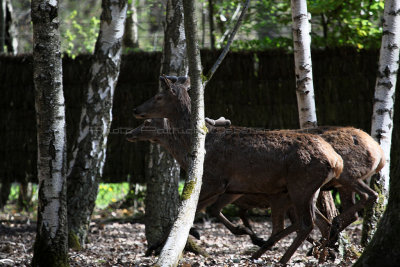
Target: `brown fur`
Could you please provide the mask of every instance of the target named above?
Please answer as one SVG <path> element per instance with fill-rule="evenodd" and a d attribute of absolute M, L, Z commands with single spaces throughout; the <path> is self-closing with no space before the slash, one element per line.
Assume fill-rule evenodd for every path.
<path fill-rule="evenodd" d="M 293 200 L 292 204 L 298 219 L 296 223 L 279 233 L 270 237 L 261 249 L 253 255 L 254 259 L 258 257 L 279 240 L 293 231 L 297 231 L 297 236 L 280 261 L 285 264 L 312 230 L 315 216 L 315 195 L 321 186 L 328 182 L 334 177 L 338 177 L 343 168 L 342 158 L 334 151 L 332 147 L 321 138 L 315 135 L 285 131 L 255 131 L 255 129 L 239 127 L 231 127 L 229 131 L 219 128 L 210 126 L 206 139 L 206 154 L 204 166 L 203 184 L 198 205 L 199 210 L 215 202 L 221 194 L 263 194 L 271 196 L 272 214 L 276 208 L 274 204 L 288 197 Z M 190 107 L 187 103 L 190 98 L 182 84 L 172 84 L 164 76 L 163 80 L 165 90 L 135 109 L 136 118 L 159 118 L 168 117 L 169 127 L 172 131 L 168 142 L 155 138 L 171 152 L 183 168 L 187 169 L 189 161 L 190 135 L 173 131 L 176 129 L 184 131 L 190 128 Z M 163 125 L 166 126 L 166 120 L 162 120 Z"/>

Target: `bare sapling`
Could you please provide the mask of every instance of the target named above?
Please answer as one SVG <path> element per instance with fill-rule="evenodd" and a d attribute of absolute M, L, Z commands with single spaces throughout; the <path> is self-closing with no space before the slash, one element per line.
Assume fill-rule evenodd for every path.
<path fill-rule="evenodd" d="M 260 131 L 251 128 L 235 127 L 230 127 L 231 131 L 227 131 L 222 128 L 209 125 L 205 146 L 207 152 L 204 164 L 203 184 L 197 209 L 200 210 L 216 202 L 219 196 L 223 193 L 240 195 L 249 194 L 264 194 L 271 197 L 272 214 L 274 214 L 276 203 L 290 200 L 296 215 L 296 223 L 271 236 L 259 250 L 253 254 L 253 258 L 258 258 L 268 249 L 281 239 L 297 230 L 297 236 L 282 258 L 280 263 L 286 263 L 301 244 L 308 236 L 314 226 L 315 216 L 320 216 L 315 208 L 315 202 L 320 188 L 334 178 L 339 177 L 343 167 L 342 159 L 327 142 L 320 137 L 305 133 L 299 133 L 288 131 Z M 161 143 L 176 159 L 184 170 L 188 168 L 190 145 L 190 136 L 187 131 L 190 127 L 190 116 L 191 112 L 190 99 L 188 94 L 189 81 L 181 77 L 174 82 L 166 77 L 161 77 L 164 90 L 138 107 L 134 111 L 135 117 L 139 119 L 166 118 L 163 122 L 166 127 L 172 130 L 173 144 L 169 146 Z M 159 141 L 156 136 L 152 141 Z"/>

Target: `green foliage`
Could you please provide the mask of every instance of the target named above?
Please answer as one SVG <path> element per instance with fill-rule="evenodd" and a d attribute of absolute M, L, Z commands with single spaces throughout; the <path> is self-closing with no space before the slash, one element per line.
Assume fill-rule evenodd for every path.
<path fill-rule="evenodd" d="M 350 46 L 360 49 L 367 48 L 378 48 L 380 44 L 382 28 L 380 20 L 383 14 L 384 0 L 307 0 L 308 10 L 311 16 L 312 32 L 311 30 L 312 46 L 316 48 Z M 252 2 L 244 22 L 240 30 L 241 38 L 233 44 L 232 49 L 246 49 L 257 50 L 275 48 L 283 48 L 288 50 L 292 50 L 292 36 L 291 27 L 292 23 L 291 14 L 290 1 L 274 0 L 258 0 Z M 216 36 L 218 40 L 226 29 L 232 28 L 230 20 L 238 5 L 243 3 L 243 1 L 224 1 L 220 0 L 215 2 L 215 14 L 214 18 L 216 22 L 217 28 Z M 248 38 L 242 36 L 248 36 Z"/>
<path fill-rule="evenodd" d="M 93 53 L 99 30 L 100 21 L 95 15 L 90 18 L 78 19 L 78 14 L 79 14 L 77 10 L 73 10 L 66 21 L 66 29 L 61 29 L 62 41 L 61 45 L 62 47 L 62 51 L 66 53 L 69 56 L 73 58 L 78 54 L 83 53 Z"/>
<path fill-rule="evenodd" d="M 101 209 L 103 209 L 110 205 L 110 204 L 118 201 L 125 198 L 125 197 L 128 193 L 129 189 L 129 183 L 102 183 L 99 185 L 99 189 L 96 201 L 96 206 Z"/>

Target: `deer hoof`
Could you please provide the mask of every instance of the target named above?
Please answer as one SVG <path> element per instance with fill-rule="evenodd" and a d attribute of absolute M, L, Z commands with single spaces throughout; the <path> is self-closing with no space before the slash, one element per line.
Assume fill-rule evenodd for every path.
<path fill-rule="evenodd" d="M 266 241 L 261 238 L 260 238 L 256 236 L 252 235 L 251 238 L 253 244 L 257 246 L 262 247 L 265 243 L 266 245 Z"/>

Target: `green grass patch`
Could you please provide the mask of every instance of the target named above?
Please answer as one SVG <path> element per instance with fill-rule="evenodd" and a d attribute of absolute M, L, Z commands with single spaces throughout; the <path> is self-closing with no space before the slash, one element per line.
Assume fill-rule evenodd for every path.
<path fill-rule="evenodd" d="M 100 209 L 103 209 L 113 203 L 121 200 L 125 198 L 129 191 L 129 183 L 125 182 L 123 183 L 100 183 L 99 188 L 99 189 L 96 201 L 96 207 Z"/>

